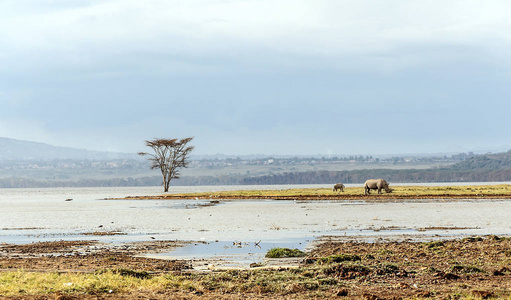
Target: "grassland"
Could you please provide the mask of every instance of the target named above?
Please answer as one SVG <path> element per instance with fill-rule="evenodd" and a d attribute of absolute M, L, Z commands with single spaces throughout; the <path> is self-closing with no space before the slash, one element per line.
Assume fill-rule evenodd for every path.
<path fill-rule="evenodd" d="M 263 199 L 296 200 L 378 200 L 421 199 L 479 199 L 483 198 L 490 199 L 507 199 L 511 198 L 511 185 L 503 184 L 501 185 L 461 186 L 391 186 L 393 192 L 379 194 L 375 191 L 371 191 L 371 195 L 364 195 L 364 191 L 363 187 L 349 187 L 344 189 L 344 192 L 334 191 L 329 188 L 311 188 L 289 189 L 261 190 L 247 190 L 178 194 L 166 194 L 158 196 L 136 196 L 127 198 L 146 199 L 196 199 Z"/>

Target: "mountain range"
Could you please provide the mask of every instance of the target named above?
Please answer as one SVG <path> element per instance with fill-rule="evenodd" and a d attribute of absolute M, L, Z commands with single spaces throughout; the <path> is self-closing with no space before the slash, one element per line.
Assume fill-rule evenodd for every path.
<path fill-rule="evenodd" d="M 83 149 L 79 149 L 67 147 L 53 146 L 48 144 L 36 142 L 19 140 L 10 138 L 0 137 L 0 161 L 27 160 L 34 160 L 77 159 L 99 160 L 124 159 L 139 159 L 138 155 L 134 153 L 127 153 L 100 151 L 92 151 Z"/>

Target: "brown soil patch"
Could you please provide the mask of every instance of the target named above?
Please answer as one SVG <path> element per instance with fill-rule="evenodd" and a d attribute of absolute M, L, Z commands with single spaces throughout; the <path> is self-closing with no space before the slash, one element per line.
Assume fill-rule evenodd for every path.
<path fill-rule="evenodd" d="M 9 271 L 20 269 L 28 271 L 90 272 L 100 269 L 111 269 L 122 268 L 145 271 L 153 273 L 189 269 L 190 265 L 187 261 L 167 260 L 139 257 L 137 255 L 150 252 L 159 252 L 182 246 L 183 242 L 169 241 L 161 241 L 137 243 L 116 246 L 100 244 L 96 241 L 57 241 L 55 242 L 43 242 L 19 245 L 7 244 L 0 244 L 0 271 Z"/>
<path fill-rule="evenodd" d="M 326 242 L 318 246 L 311 254 L 307 260 L 308 264 L 321 263 L 325 257 L 341 260 L 349 254 L 357 256 L 360 260 L 349 262 L 339 262 L 326 269 L 330 276 L 346 281 L 349 290 L 351 294 L 361 295 L 366 299 L 417 298 L 457 298 L 453 295 L 470 295 L 476 298 L 508 298 L 511 293 L 511 240 L 507 238 L 500 238 L 492 236 L 484 238 L 467 238 L 460 240 L 430 242 L 426 243 L 398 242 L 370 243 L 348 242 Z"/>

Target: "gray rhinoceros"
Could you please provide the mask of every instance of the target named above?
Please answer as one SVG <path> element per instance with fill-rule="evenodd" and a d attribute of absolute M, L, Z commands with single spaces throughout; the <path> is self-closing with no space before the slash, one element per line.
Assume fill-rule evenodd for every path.
<path fill-rule="evenodd" d="M 344 185 L 342 183 L 338 183 L 334 185 L 333 190 L 334 191 L 341 190 L 339 191 L 344 192 Z"/>
<path fill-rule="evenodd" d="M 370 189 L 377 190 L 379 195 L 380 193 L 381 195 L 381 190 L 383 189 L 388 193 L 392 192 L 392 191 L 389 187 L 387 182 L 385 180 L 381 179 L 370 179 L 365 182 L 364 187 L 364 193 L 365 195 L 370 194 Z"/>

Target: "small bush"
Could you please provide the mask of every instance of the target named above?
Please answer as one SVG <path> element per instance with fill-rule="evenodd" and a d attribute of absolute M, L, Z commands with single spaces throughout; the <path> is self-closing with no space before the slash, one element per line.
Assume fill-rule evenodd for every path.
<path fill-rule="evenodd" d="M 321 264 L 328 263 L 337 263 L 347 261 L 361 261 L 361 260 L 360 256 L 351 254 L 339 254 L 337 255 L 333 255 L 326 257 L 321 258 L 317 261 Z"/>
<path fill-rule="evenodd" d="M 377 274 L 380 275 L 394 274 L 399 273 L 399 268 L 397 265 L 393 264 L 385 264 L 378 266 L 378 267 L 376 271 Z"/>
<path fill-rule="evenodd" d="M 280 248 L 273 248 L 269 250 L 265 256 L 267 258 L 278 258 L 297 257 L 303 257 L 307 255 L 306 253 L 298 249 Z"/>
<path fill-rule="evenodd" d="M 490 235 L 488 238 L 491 240 L 498 241 L 502 241 L 506 239 L 502 237 L 498 237 L 497 235 Z"/>
<path fill-rule="evenodd" d="M 428 248 L 433 249 L 431 248 L 436 248 L 443 247 L 445 245 L 444 242 L 440 241 L 435 241 L 433 242 L 428 242 L 424 243 Z"/>

